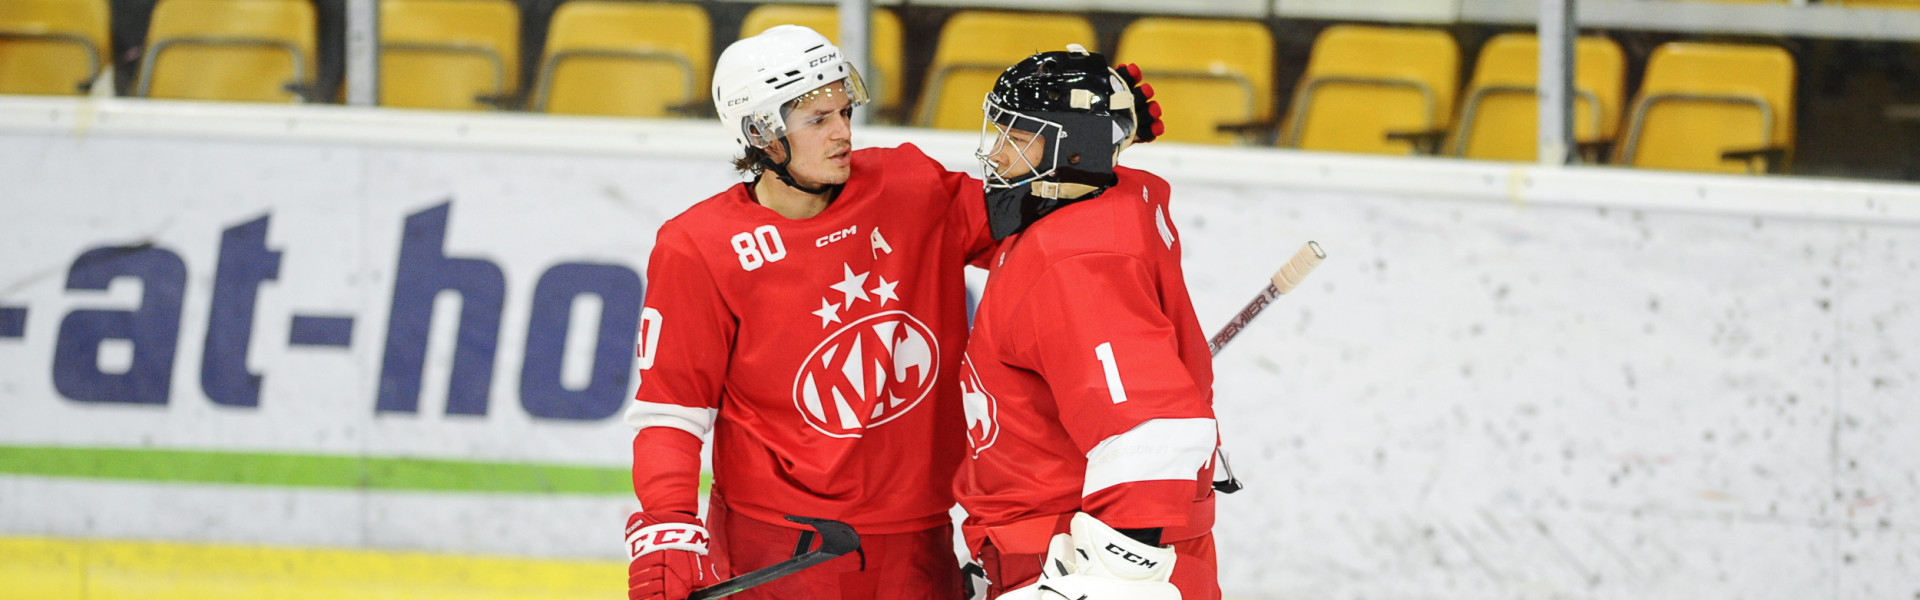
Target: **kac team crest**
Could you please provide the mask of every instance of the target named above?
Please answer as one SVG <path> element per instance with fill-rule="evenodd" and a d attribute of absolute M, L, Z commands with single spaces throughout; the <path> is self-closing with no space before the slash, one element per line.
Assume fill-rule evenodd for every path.
<path fill-rule="evenodd" d="M 978 457 L 980 453 L 993 445 L 998 436 L 997 409 L 997 402 L 982 384 L 971 363 L 971 357 L 967 356 L 962 359 L 960 380 L 964 411 L 968 428 L 968 441 L 974 457 Z"/>
<path fill-rule="evenodd" d="M 867 430 L 898 418 L 917 406 L 929 395 L 938 376 L 940 350 L 937 337 L 926 325 L 904 311 L 893 310 L 866 316 L 842 327 L 813 350 L 796 375 L 794 386 L 794 404 L 810 426 L 828 436 L 842 438 L 860 437 Z"/>

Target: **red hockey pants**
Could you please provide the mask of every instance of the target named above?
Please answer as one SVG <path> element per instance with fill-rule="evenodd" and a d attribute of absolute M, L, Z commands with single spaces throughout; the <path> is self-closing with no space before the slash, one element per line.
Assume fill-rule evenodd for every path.
<path fill-rule="evenodd" d="M 946 524 L 925 531 L 893 534 L 861 534 L 861 551 L 834 559 L 782 579 L 730 596 L 733 600 L 960 600 L 962 587 L 958 563 L 954 550 L 952 525 Z M 723 577 L 735 576 L 791 558 L 802 530 L 763 522 L 726 510 L 721 502 L 710 503 L 707 524 L 712 536 L 712 555 Z"/>

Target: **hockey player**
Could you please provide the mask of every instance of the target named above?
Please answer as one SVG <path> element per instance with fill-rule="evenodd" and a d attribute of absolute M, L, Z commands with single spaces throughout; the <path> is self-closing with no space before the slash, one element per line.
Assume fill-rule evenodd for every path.
<path fill-rule="evenodd" d="M 1131 65 L 1112 70 L 1103 56 L 1070 45 L 1068 51 L 1039 53 L 1005 70 L 986 99 L 980 158 L 986 167 L 989 225 L 999 243 L 962 370 L 971 454 L 955 487 L 968 516 L 962 529 L 990 598 L 1216 600 L 1219 594 L 1211 530 L 1214 513 L 1211 458 L 1219 440 L 1211 402 L 1212 362 L 1184 283 L 1179 234 L 1168 217 L 1169 185 L 1150 173 L 1115 166 L 1116 155 L 1135 138 L 1151 138 L 1158 110 L 1131 84 L 1140 74 Z"/>
<path fill-rule="evenodd" d="M 962 589 L 952 543 L 953 476 L 966 450 L 957 376 L 968 329 L 963 266 L 991 249 L 979 181 L 945 169 L 912 146 L 851 150 L 849 117 L 869 97 L 860 76 L 827 39 L 805 27 L 780 26 L 730 45 L 717 60 L 713 100 L 723 125 L 745 151 L 735 166 L 756 176 L 686 210 L 659 228 L 651 257 L 638 351 L 642 384 L 625 420 L 635 428 L 633 479 L 642 510 L 631 517 L 626 532 L 631 554 L 629 597 L 634 600 L 683 600 L 690 591 L 791 557 L 802 530 L 784 515 L 830 518 L 850 524 L 863 537 L 860 551 L 734 596 L 765 599 L 954 600 Z M 705 523 L 697 516 L 702 436 L 711 433 L 713 481 Z"/>

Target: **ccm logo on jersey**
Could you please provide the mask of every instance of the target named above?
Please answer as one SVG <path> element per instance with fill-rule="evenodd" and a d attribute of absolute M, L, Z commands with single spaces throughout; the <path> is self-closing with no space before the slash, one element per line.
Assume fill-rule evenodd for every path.
<path fill-rule="evenodd" d="M 857 233 L 858 225 L 853 225 L 842 231 L 837 231 L 821 237 L 816 240 L 816 247 L 823 247 L 829 244 L 851 237 Z"/>
<path fill-rule="evenodd" d="M 1126 562 L 1141 566 L 1146 569 L 1151 569 L 1158 566 L 1158 561 L 1131 552 L 1114 544 L 1110 543 L 1105 546 L 1105 551 L 1118 557 Z"/>
<path fill-rule="evenodd" d="M 630 534 L 628 540 L 631 556 L 636 557 L 660 550 L 685 550 L 704 554 L 707 550 L 709 535 L 705 529 L 696 525 L 681 523 L 662 523 L 643 528 Z"/>

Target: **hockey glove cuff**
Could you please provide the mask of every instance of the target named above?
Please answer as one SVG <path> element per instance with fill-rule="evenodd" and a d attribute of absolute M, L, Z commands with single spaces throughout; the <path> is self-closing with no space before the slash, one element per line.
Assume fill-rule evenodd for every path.
<path fill-rule="evenodd" d="M 698 518 L 688 514 L 673 512 L 641 512 L 631 515 L 626 530 L 626 541 L 630 551 L 629 584 L 628 600 L 685 600 L 692 591 L 718 582 L 720 578 L 707 558 L 709 535 Z"/>

